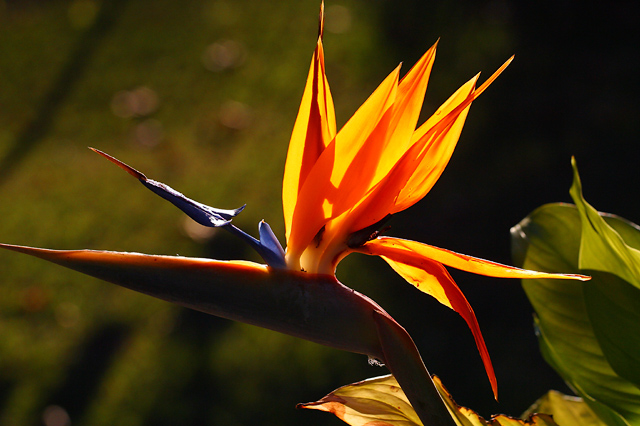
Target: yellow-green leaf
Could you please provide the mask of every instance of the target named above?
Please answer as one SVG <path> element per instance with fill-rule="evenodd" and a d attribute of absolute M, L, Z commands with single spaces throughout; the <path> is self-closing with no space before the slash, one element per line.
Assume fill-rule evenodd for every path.
<path fill-rule="evenodd" d="M 387 375 L 344 386 L 330 393 L 319 401 L 298 405 L 299 408 L 315 409 L 332 413 L 351 426 L 423 426 L 404 393 L 392 375 Z M 440 394 L 458 426 L 558 426 L 549 415 L 541 414 L 534 414 L 526 420 L 522 420 L 502 415 L 494 416 L 488 422 L 471 409 L 458 406 L 441 382 L 438 377 L 434 376 L 434 382 Z"/>
<path fill-rule="evenodd" d="M 422 426 L 422 423 L 396 380 L 392 375 L 388 375 L 362 381 L 339 388 L 318 401 L 304 404 L 298 404 L 299 408 L 315 409 L 332 413 L 351 426 L 363 426 L 367 425 L 384 426 Z"/>
<path fill-rule="evenodd" d="M 527 411 L 527 413 L 534 413 L 538 412 L 551 413 L 555 421 L 562 426 L 606 426 L 591 409 L 582 398 L 566 395 L 560 392 L 551 390 L 532 405 Z"/>

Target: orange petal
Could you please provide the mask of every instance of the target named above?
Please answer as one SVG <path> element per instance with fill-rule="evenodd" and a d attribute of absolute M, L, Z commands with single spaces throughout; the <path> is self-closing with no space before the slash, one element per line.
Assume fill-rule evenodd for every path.
<path fill-rule="evenodd" d="M 343 201 L 350 200 L 351 217 L 340 225 L 340 233 L 337 237 L 357 231 L 377 222 L 386 216 L 405 209 L 419 200 L 428 192 L 446 167 L 458 140 L 472 101 L 492 82 L 509 63 L 504 64 L 480 89 L 475 90 L 476 76 L 464 85 L 440 107 L 432 117 L 415 132 L 403 133 L 394 126 L 401 120 L 405 129 L 414 127 L 419 111 L 418 97 L 421 103 L 428 76 L 435 52 L 435 45 L 407 75 L 400 84 L 397 99 L 391 112 L 403 115 L 402 120 L 393 114 L 389 126 L 389 132 L 382 148 L 376 148 L 381 155 L 376 172 L 368 187 L 359 188 L 356 183 L 366 170 L 374 167 L 375 161 L 370 161 L 354 168 L 360 172 L 357 178 L 346 180 L 349 184 L 345 190 L 340 191 Z M 396 136 L 414 136 L 405 140 Z M 345 209 L 334 209 L 334 212 L 342 213 Z M 351 197 L 343 193 L 350 190 Z M 410 93 L 415 89 L 416 93 Z"/>
<path fill-rule="evenodd" d="M 463 109 L 457 108 L 472 96 L 477 77 L 474 77 L 454 93 L 414 134 L 415 145 L 422 146 L 419 161 L 412 176 L 400 192 L 395 202 L 395 206 L 390 213 L 401 211 L 413 205 L 427 194 L 441 175 L 448 163 L 456 146 L 470 107 L 470 103 Z"/>
<path fill-rule="evenodd" d="M 403 253 L 407 256 L 414 258 L 416 262 L 423 258 L 430 259 L 448 266 L 468 272 L 499 278 L 544 278 L 589 280 L 590 277 L 577 274 L 548 273 L 522 269 L 466 255 L 418 242 L 390 237 L 382 237 L 364 244 L 376 255 L 382 249 L 386 253 L 390 251 Z"/>
<path fill-rule="evenodd" d="M 495 397 L 497 398 L 497 382 L 489 354 L 474 312 L 464 295 L 443 265 L 426 257 L 418 256 L 409 250 L 385 244 L 379 244 L 380 238 L 369 242 L 357 250 L 362 253 L 380 256 L 400 275 L 420 290 L 432 296 L 441 303 L 457 312 L 466 322 L 472 333 L 481 357 Z"/>
<path fill-rule="evenodd" d="M 340 194 L 333 206 L 332 217 L 334 218 L 351 209 L 363 200 L 372 196 L 370 191 L 386 179 L 409 148 L 414 130 L 418 120 L 433 63 L 435 59 L 436 45 L 433 45 L 400 81 L 393 106 L 386 111 L 384 116 L 362 146 L 361 151 L 348 165 L 348 170 L 338 185 Z M 406 182 L 406 178 L 392 179 L 397 186 L 393 187 L 388 183 L 384 184 L 385 191 L 390 191 L 394 198 Z M 381 217 L 385 216 L 388 212 L 383 212 Z M 373 222 L 364 224 L 368 227 Z"/>
<path fill-rule="evenodd" d="M 283 206 L 287 236 L 287 240 L 290 235 L 292 218 L 300 190 L 315 163 L 329 143 L 334 139 L 336 128 L 334 106 L 328 82 L 325 75 L 324 56 L 322 42 L 319 37 L 310 68 L 308 78 L 289 146 L 283 181 Z"/>
<path fill-rule="evenodd" d="M 397 88 L 399 70 L 395 69 L 381 84 L 340 131 L 319 157 L 301 188 L 295 205 L 287 247 L 287 258 L 297 258 L 331 217 L 336 215 L 332 206 L 339 201 L 348 202 L 342 182 L 348 182 L 345 176 L 350 169 L 353 174 L 354 169 L 349 167 L 356 162 L 363 164 L 362 156 L 371 156 L 379 158 L 379 152 L 361 149 L 387 111 L 393 105 Z M 360 173 L 367 170 L 360 167 Z"/>
<path fill-rule="evenodd" d="M 402 79 L 399 84 L 397 96 L 392 112 L 393 116 L 389 125 L 389 129 L 383 141 L 384 145 L 379 147 L 372 147 L 368 149 L 376 149 L 384 153 L 380 158 L 380 162 L 377 167 L 376 175 L 373 180 L 374 184 L 384 178 L 394 165 L 411 145 L 412 139 L 424 100 L 429 78 L 435 58 L 437 42 L 431 47 L 407 73 Z"/>
<path fill-rule="evenodd" d="M 414 174 L 400 193 L 396 202 L 396 207 L 388 213 L 395 213 L 406 209 L 424 197 L 430 190 L 441 175 L 449 161 L 456 146 L 471 104 L 504 70 L 513 61 L 512 56 L 488 79 L 476 90 L 475 85 L 478 75 L 473 78 L 454 93 L 413 135 L 413 142 L 424 146 L 420 162 Z"/>

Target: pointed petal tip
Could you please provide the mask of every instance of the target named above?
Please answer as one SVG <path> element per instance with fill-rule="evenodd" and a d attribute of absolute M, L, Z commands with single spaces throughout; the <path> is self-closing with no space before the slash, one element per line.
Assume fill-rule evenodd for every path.
<path fill-rule="evenodd" d="M 233 210 L 233 215 L 231 216 L 235 217 L 236 216 L 244 210 L 247 205 L 245 204 L 241 206 L 240 207 Z"/>
<path fill-rule="evenodd" d="M 102 156 L 124 170 L 132 176 L 140 180 L 145 181 L 149 180 L 144 174 L 129 166 L 123 162 L 108 154 L 95 148 L 90 147 L 88 148 Z"/>
<path fill-rule="evenodd" d="M 26 254 L 37 256 L 42 253 L 54 252 L 57 250 L 53 250 L 33 247 L 18 245 L 8 244 L 4 243 L 0 243 L 0 248 L 2 248 L 13 251 Z"/>
<path fill-rule="evenodd" d="M 318 36 L 320 43 L 323 37 L 324 25 L 324 0 L 321 1 L 319 16 Z"/>
<path fill-rule="evenodd" d="M 582 281 L 588 281 L 592 279 L 592 277 L 578 274 L 566 274 L 572 279 L 574 279 Z"/>
<path fill-rule="evenodd" d="M 15 245 L 3 243 L 0 243 L 0 248 L 4 248 L 9 250 L 18 251 L 22 246 Z"/>

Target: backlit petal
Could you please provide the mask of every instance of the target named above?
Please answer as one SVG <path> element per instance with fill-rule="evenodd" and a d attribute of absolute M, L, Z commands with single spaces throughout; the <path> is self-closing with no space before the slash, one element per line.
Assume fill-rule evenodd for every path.
<path fill-rule="evenodd" d="M 376 168 L 376 175 L 368 189 L 384 178 L 411 145 L 413 136 L 424 100 L 430 74 L 435 58 L 437 42 L 431 47 L 400 81 L 397 96 L 392 111 L 392 116 L 389 128 L 381 146 L 371 147 L 365 147 L 369 149 L 375 149 L 384 154 L 380 156 L 379 162 Z M 372 163 L 369 167 L 375 167 Z"/>
<path fill-rule="evenodd" d="M 363 202 L 366 195 L 386 177 L 409 146 L 417 122 L 435 57 L 436 46 L 434 44 L 398 84 L 397 80 L 399 69 L 395 70 L 353 116 L 318 160 L 300 195 L 296 209 L 293 227 L 300 221 L 307 230 L 294 231 L 295 241 L 289 241 L 288 252 L 293 255 L 297 248 L 304 248 L 330 219 L 335 219 Z M 332 234 L 326 232 L 324 238 L 342 237 L 342 233 Z M 405 182 L 406 178 L 392 191 L 396 194 Z M 344 227 L 331 227 L 339 232 Z M 325 185 L 329 176 L 330 185 Z M 317 214 L 322 211 L 322 218 Z"/>
<path fill-rule="evenodd" d="M 378 124 L 361 148 L 363 152 L 356 156 L 347 164 L 348 170 L 340 182 L 336 182 L 340 196 L 333 204 L 332 217 L 335 218 L 352 209 L 366 198 L 370 198 L 372 189 L 386 179 L 409 148 L 414 129 L 417 123 L 424 98 L 430 73 L 435 58 L 436 44 L 421 57 L 399 83 L 393 106 L 387 110 Z M 384 185 L 384 190 L 394 194 L 394 198 L 407 179 L 393 179 L 397 187 L 392 187 L 388 184 Z M 368 227 L 373 222 L 364 224 Z M 341 131 L 338 138 L 342 136 Z"/>
<path fill-rule="evenodd" d="M 497 398 L 497 382 L 489 354 L 474 312 L 464 295 L 443 265 L 426 257 L 415 256 L 411 251 L 386 244 L 379 244 L 380 239 L 375 239 L 366 244 L 357 251 L 367 254 L 380 256 L 400 275 L 420 290 L 432 296 L 442 304 L 451 308 L 459 314 L 466 322 L 472 333 L 487 373 L 495 397 Z"/>
<path fill-rule="evenodd" d="M 399 70 L 395 69 L 381 84 L 345 125 L 319 157 L 300 190 L 291 224 L 291 230 L 287 244 L 287 258 L 298 258 L 330 218 L 334 216 L 333 205 L 345 197 L 343 193 L 345 186 L 340 183 L 362 177 L 349 175 L 345 180 L 349 167 L 356 162 L 361 165 L 366 164 L 368 160 L 378 158 L 381 153 L 361 149 L 388 109 L 393 105 L 397 88 Z M 360 166 L 360 171 L 365 173 L 367 169 Z M 353 167 L 350 172 L 355 173 Z"/>
<path fill-rule="evenodd" d="M 441 175 L 450 160 L 459 138 L 471 103 L 503 72 L 513 59 L 513 56 L 477 89 L 474 87 L 478 77 L 477 75 L 459 89 L 422 125 L 415 132 L 413 136 L 413 142 L 424 147 L 418 164 L 413 175 L 399 194 L 394 209 L 388 213 L 396 213 L 409 207 L 424 197 L 430 190 Z"/>
<path fill-rule="evenodd" d="M 399 193 L 391 213 L 395 213 L 403 210 L 414 204 L 425 196 L 437 181 L 447 165 L 453 153 L 462 130 L 470 105 L 460 111 L 457 107 L 467 100 L 473 91 L 477 77 L 474 77 L 454 93 L 414 134 L 415 145 L 422 146 L 413 174 Z"/>
<path fill-rule="evenodd" d="M 308 78 L 289 146 L 283 181 L 283 206 L 286 231 L 288 240 L 291 232 L 291 224 L 299 192 L 320 155 L 335 136 L 336 128 L 334 107 L 329 85 L 325 73 L 323 46 L 319 37 L 310 68 Z"/>
<path fill-rule="evenodd" d="M 404 258 L 412 257 L 416 263 L 425 258 L 430 259 L 448 266 L 468 272 L 483 275 L 501 278 L 544 278 L 589 280 L 590 277 L 577 274 L 564 274 L 540 272 L 522 269 L 458 253 L 445 249 L 409 240 L 387 237 L 382 237 L 366 243 L 365 247 L 373 254 L 386 255 L 391 252 L 403 253 Z"/>

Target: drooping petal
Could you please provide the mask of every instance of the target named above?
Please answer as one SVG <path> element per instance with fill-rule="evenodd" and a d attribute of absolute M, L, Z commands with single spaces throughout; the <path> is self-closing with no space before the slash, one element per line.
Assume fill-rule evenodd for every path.
<path fill-rule="evenodd" d="M 495 397 L 497 398 L 497 383 L 494 371 L 487 348 L 474 312 L 471 306 L 464 295 L 446 269 L 442 264 L 425 257 L 414 256 L 411 251 L 404 249 L 397 249 L 392 246 L 377 243 L 381 239 L 377 239 L 369 242 L 357 251 L 367 254 L 380 256 L 400 275 L 420 290 L 432 296 L 441 303 L 457 312 L 464 319 L 471 331 L 483 362 Z"/>
<path fill-rule="evenodd" d="M 293 216 L 299 193 L 311 170 L 319 157 L 335 136 L 336 128 L 334 107 L 329 85 L 325 73 L 324 56 L 322 40 L 320 35 L 312 60 L 302 100 L 292 134 L 287 156 L 283 181 L 283 207 L 287 241 L 290 236 Z M 322 19 L 320 25 L 322 29 Z"/>
<path fill-rule="evenodd" d="M 364 247 L 372 254 L 385 255 L 396 253 L 395 256 L 401 255 L 409 262 L 417 264 L 423 259 L 429 259 L 457 269 L 472 273 L 501 278 L 544 278 L 589 280 L 590 277 L 577 274 L 565 274 L 541 272 L 522 269 L 458 253 L 426 244 L 397 238 L 381 237 L 366 243 Z"/>

